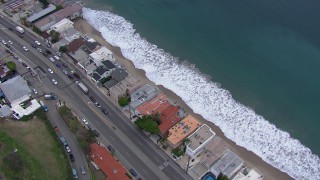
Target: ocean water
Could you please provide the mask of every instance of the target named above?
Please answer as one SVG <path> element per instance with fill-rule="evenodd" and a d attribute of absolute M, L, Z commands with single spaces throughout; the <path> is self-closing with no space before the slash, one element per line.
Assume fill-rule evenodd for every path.
<path fill-rule="evenodd" d="M 227 1 L 207 0 L 138 0 L 134 1 L 114 0 L 95 0 L 86 2 L 89 8 L 84 9 L 84 16 L 94 28 L 101 32 L 104 38 L 114 46 L 119 46 L 124 56 L 133 61 L 135 66 L 145 70 L 149 79 L 168 88 L 181 97 L 195 112 L 200 114 L 206 119 L 218 125 L 229 139 L 262 157 L 268 163 L 297 179 L 320 179 L 320 143 L 318 130 L 320 126 L 320 112 L 319 108 L 320 96 L 320 50 L 320 29 L 319 16 L 320 2 L 316 1 L 281 0 L 257 1 L 245 0 L 241 1 L 231 0 Z"/>

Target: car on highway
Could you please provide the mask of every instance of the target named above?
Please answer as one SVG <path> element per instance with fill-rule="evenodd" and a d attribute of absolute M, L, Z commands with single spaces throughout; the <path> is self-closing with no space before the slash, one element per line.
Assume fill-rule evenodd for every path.
<path fill-rule="evenodd" d="M 82 118 L 82 122 L 86 125 L 90 124 L 89 123 L 86 119 Z"/>
<path fill-rule="evenodd" d="M 70 155 L 69 153 L 69 157 L 71 161 L 71 162 L 75 162 L 75 159 L 72 153 Z"/>
<path fill-rule="evenodd" d="M 101 110 L 106 116 L 108 113 L 108 111 L 104 108 L 102 108 Z"/>
<path fill-rule="evenodd" d="M 14 43 L 12 41 L 8 40 L 8 43 L 12 45 Z"/>
<path fill-rule="evenodd" d="M 34 87 L 33 89 L 33 93 L 36 94 L 38 93 L 36 89 Z"/>
<path fill-rule="evenodd" d="M 37 51 L 41 53 L 42 53 L 42 49 L 41 48 L 37 48 Z"/>
<path fill-rule="evenodd" d="M 51 57 L 49 57 L 49 60 L 52 62 L 56 61 Z"/>
<path fill-rule="evenodd" d="M 84 166 L 81 166 L 80 169 L 80 171 L 82 175 L 86 174 L 86 172 Z"/>
<path fill-rule="evenodd" d="M 52 74 L 53 74 L 53 70 L 50 68 L 48 68 L 48 72 Z"/>
<path fill-rule="evenodd" d="M 137 175 L 137 174 L 135 170 L 134 169 L 130 169 L 129 171 L 135 178 Z"/>
<path fill-rule="evenodd" d="M 64 70 L 62 70 L 65 75 L 68 75 L 68 71 Z"/>
<path fill-rule="evenodd" d="M 28 48 L 27 48 L 24 46 L 23 45 L 23 50 L 27 52 L 28 50 Z"/>
<path fill-rule="evenodd" d="M 2 42 L 5 46 L 7 44 L 5 40 L 2 40 Z"/>
<path fill-rule="evenodd" d="M 54 58 L 57 60 L 59 60 L 59 57 L 55 55 Z"/>
<path fill-rule="evenodd" d="M 54 79 L 51 80 L 53 84 L 57 85 L 57 81 Z"/>
<path fill-rule="evenodd" d="M 36 43 L 39 47 L 41 44 L 39 41 L 35 41 L 35 45 Z"/>
<path fill-rule="evenodd" d="M 69 146 L 65 146 L 67 153 L 71 153 L 71 148 Z"/>

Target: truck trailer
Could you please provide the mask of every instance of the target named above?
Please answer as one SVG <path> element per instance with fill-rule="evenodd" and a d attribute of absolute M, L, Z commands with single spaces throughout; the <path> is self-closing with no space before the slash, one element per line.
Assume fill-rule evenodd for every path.
<path fill-rule="evenodd" d="M 86 94 L 88 93 L 88 88 L 81 82 L 77 81 L 75 82 L 78 87 Z"/>
<path fill-rule="evenodd" d="M 24 29 L 22 27 L 18 26 L 15 28 L 19 33 L 23 34 L 24 33 Z"/>

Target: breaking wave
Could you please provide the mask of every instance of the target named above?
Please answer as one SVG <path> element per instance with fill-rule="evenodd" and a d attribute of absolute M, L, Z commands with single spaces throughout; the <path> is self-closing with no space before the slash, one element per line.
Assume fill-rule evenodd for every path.
<path fill-rule="evenodd" d="M 221 128 L 226 137 L 234 141 L 238 145 L 242 146 L 258 155 L 265 161 L 296 179 L 320 179 L 320 160 L 318 156 L 313 154 L 310 149 L 301 144 L 301 142 L 291 137 L 289 133 L 282 131 L 249 108 L 241 104 L 233 99 L 229 91 L 221 88 L 219 84 L 211 81 L 192 66 L 179 62 L 177 58 L 164 51 L 155 45 L 148 42 L 137 33 L 133 27 L 133 25 L 122 17 L 109 12 L 93 10 L 85 7 L 83 11 L 84 18 L 97 30 L 98 30 L 107 41 L 114 46 L 120 47 L 122 53 L 126 58 L 131 60 L 137 68 L 145 70 L 148 78 L 157 84 L 162 85 L 175 93 L 183 99 L 194 111 Z"/>

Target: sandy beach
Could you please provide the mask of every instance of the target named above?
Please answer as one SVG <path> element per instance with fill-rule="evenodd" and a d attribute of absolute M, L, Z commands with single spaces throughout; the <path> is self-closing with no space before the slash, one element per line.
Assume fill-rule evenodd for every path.
<path fill-rule="evenodd" d="M 212 123 L 206 120 L 201 116 L 197 114 L 193 113 L 193 112 L 184 102 L 181 98 L 171 91 L 167 89 L 162 86 L 157 87 L 166 94 L 170 99 L 181 107 L 185 109 L 187 112 L 195 117 L 203 123 L 205 123 L 211 127 L 214 132 L 219 136 L 227 142 L 231 147 L 230 149 L 236 153 L 240 157 L 245 161 L 245 165 L 251 168 L 255 168 L 259 170 L 264 176 L 266 180 L 280 180 L 293 179 L 289 175 L 277 169 L 263 161 L 260 157 L 242 147 L 238 146 L 232 141 L 226 138 L 220 129 Z M 80 20 L 75 21 L 75 28 L 81 32 L 90 36 L 104 46 L 110 49 L 114 54 L 119 63 L 121 63 L 128 72 L 138 78 L 139 78 L 146 83 L 150 84 L 155 86 L 155 84 L 146 77 L 144 70 L 136 69 L 131 61 L 123 57 L 119 48 L 111 46 L 108 42 L 105 41 L 99 32 L 94 29 L 83 19 L 78 19 Z"/>

